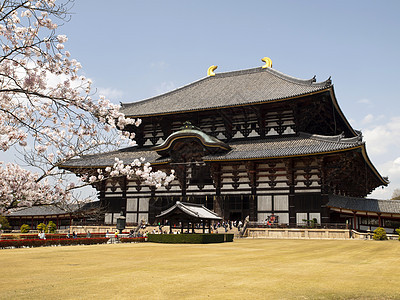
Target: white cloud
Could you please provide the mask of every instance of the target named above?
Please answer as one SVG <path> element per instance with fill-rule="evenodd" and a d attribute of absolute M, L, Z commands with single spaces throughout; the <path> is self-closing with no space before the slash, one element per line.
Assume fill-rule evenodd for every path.
<path fill-rule="evenodd" d="M 363 130 L 363 134 L 368 147 L 369 152 L 374 155 L 379 155 L 387 153 L 391 150 L 400 149 L 400 117 L 396 117 L 391 119 L 385 124 L 380 125 L 373 128 L 368 128 Z"/>
<path fill-rule="evenodd" d="M 160 69 L 164 69 L 169 66 L 166 62 L 162 61 L 158 61 L 160 62 L 151 62 L 150 65 L 151 68 Z"/>
<path fill-rule="evenodd" d="M 400 157 L 398 157 L 393 160 L 387 161 L 382 164 L 377 166 L 381 174 L 389 177 L 390 184 L 386 187 L 376 189 L 369 197 L 371 198 L 390 199 L 393 193 L 396 188 L 400 188 Z"/>
<path fill-rule="evenodd" d="M 366 124 L 370 123 L 374 120 L 374 116 L 371 114 L 366 115 L 363 119 L 362 122 L 364 124 Z"/>
<path fill-rule="evenodd" d="M 391 140 L 391 133 L 386 126 L 378 126 L 372 129 L 368 129 L 363 131 L 363 135 L 367 145 L 368 152 L 372 154 L 373 155 L 380 155 L 384 154 L 388 151 L 389 147 L 394 141 Z"/>
<path fill-rule="evenodd" d="M 389 187 L 378 188 L 371 193 L 371 194 L 367 196 L 367 198 L 378 199 L 391 199 L 391 197 L 393 193 L 394 188 L 391 188 L 391 186 L 387 186 Z"/>
<path fill-rule="evenodd" d="M 370 105 L 372 104 L 371 100 L 367 99 L 363 98 L 365 99 L 362 99 L 358 101 L 357 102 L 361 104 L 365 104 Z"/>
<path fill-rule="evenodd" d="M 124 94 L 124 92 L 120 90 L 111 88 L 98 88 L 98 94 L 104 96 L 109 99 L 112 100 L 121 100 Z"/>
<path fill-rule="evenodd" d="M 376 189 L 369 197 L 373 198 L 390 199 L 395 188 L 400 188 L 400 117 L 394 117 L 373 128 L 374 124 L 369 124 L 367 129 L 363 130 L 364 140 L 366 141 L 368 154 L 381 175 L 389 177 L 390 183 L 388 187 Z M 384 116 L 380 116 L 373 121 L 384 120 Z"/>
<path fill-rule="evenodd" d="M 176 89 L 176 87 L 174 83 L 170 81 L 168 82 L 163 82 L 158 86 L 155 89 L 155 93 L 158 95 L 171 91 L 175 89 Z"/>
<path fill-rule="evenodd" d="M 396 159 L 388 161 L 378 167 L 383 171 L 381 172 L 383 172 L 389 176 L 389 180 L 392 182 L 393 181 L 400 181 L 400 157 L 397 157 Z"/>

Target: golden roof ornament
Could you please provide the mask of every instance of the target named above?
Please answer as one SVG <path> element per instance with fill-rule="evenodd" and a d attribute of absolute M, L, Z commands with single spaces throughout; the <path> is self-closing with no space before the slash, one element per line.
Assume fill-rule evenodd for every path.
<path fill-rule="evenodd" d="M 269 57 L 265 57 L 260 60 L 266 63 L 265 64 L 265 65 L 262 66 L 263 70 L 265 68 L 272 68 L 272 61 Z"/>
<path fill-rule="evenodd" d="M 217 69 L 218 66 L 213 65 L 209 67 L 207 71 L 207 76 L 215 76 L 214 70 Z"/>

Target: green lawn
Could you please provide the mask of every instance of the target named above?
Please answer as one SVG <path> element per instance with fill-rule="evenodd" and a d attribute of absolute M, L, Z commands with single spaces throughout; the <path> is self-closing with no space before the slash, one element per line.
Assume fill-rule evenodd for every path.
<path fill-rule="evenodd" d="M 150 243 L 54 247 L 0 250 L 0 264 L 2 272 L 0 283 L 0 298 L 5 299 L 162 299 L 346 299 L 400 299 L 400 241 L 320 240 L 285 240 L 241 239 L 232 243 L 199 245 L 156 244 Z"/>

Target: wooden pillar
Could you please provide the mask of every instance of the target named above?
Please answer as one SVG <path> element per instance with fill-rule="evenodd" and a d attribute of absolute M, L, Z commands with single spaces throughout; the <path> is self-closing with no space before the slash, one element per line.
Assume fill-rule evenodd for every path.
<path fill-rule="evenodd" d="M 213 203 L 215 214 L 216 212 L 218 216 L 224 217 L 223 210 L 223 203 L 222 197 L 219 190 L 218 192 L 217 190 L 215 197 L 214 195 Z"/>
<path fill-rule="evenodd" d="M 293 159 L 288 159 L 290 160 L 285 161 L 286 172 L 286 176 L 289 188 L 289 194 L 288 198 L 289 202 L 289 226 L 292 226 L 296 224 L 296 220 L 295 201 L 295 178 L 294 163 Z"/>
<path fill-rule="evenodd" d="M 210 167 L 211 175 L 213 180 L 213 184 L 215 188 L 215 195 L 213 199 L 213 206 L 214 210 L 217 214 L 218 215 L 223 217 L 223 209 L 221 191 L 222 184 L 221 181 L 221 165 L 219 164 L 212 164 Z"/>
<path fill-rule="evenodd" d="M 381 215 L 379 212 L 378 217 L 379 228 L 380 227 L 382 227 L 382 222 Z"/>
<path fill-rule="evenodd" d="M 357 220 L 356 211 L 353 211 L 353 229 L 356 230 L 358 229 L 357 222 Z"/>
<path fill-rule="evenodd" d="M 252 161 L 246 163 L 246 167 L 248 176 L 250 181 L 251 193 L 251 194 L 249 198 L 249 215 L 250 221 L 257 221 L 257 201 L 256 203 L 257 197 L 256 195 L 258 183 L 257 180 L 257 172 L 256 163 Z M 247 216 L 243 216 L 244 219 Z"/>
<path fill-rule="evenodd" d="M 203 224 L 202 228 L 203 226 L 203 235 L 205 232 L 205 220 L 203 220 L 202 224 Z"/>
<path fill-rule="evenodd" d="M 192 234 L 196 233 L 195 232 L 195 226 L 193 220 L 192 222 Z"/>
<path fill-rule="evenodd" d="M 318 182 L 321 188 L 321 225 L 324 224 L 330 223 L 330 210 L 328 206 L 327 208 L 327 204 L 329 201 L 329 187 L 327 177 L 328 172 L 327 171 L 326 163 L 323 157 L 321 158 L 317 158 L 317 160 L 319 171 L 319 175 L 318 173 L 319 180 Z"/>

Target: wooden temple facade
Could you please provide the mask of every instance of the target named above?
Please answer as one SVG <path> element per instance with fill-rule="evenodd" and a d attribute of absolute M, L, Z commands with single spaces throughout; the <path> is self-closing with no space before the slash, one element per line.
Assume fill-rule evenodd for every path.
<path fill-rule="evenodd" d="M 344 221 L 327 206 L 330 194 L 353 197 L 364 197 L 379 186 L 388 184 L 388 180 L 381 176 L 370 161 L 360 132 L 353 129 L 338 106 L 331 80 L 316 82 L 315 77 L 309 80 L 302 80 L 286 75 L 267 66 L 245 70 L 213 74 L 168 93 L 138 102 L 123 104 L 122 111 L 126 116 L 142 119 L 140 127 L 129 127 L 130 132 L 135 132 L 138 146 L 122 149 L 118 151 L 87 156 L 72 161 L 63 167 L 78 173 L 91 172 L 113 165 L 115 156 L 129 164 L 133 159 L 142 157 L 151 163 L 154 170 L 175 171 L 176 178 L 169 186 L 156 189 L 145 185 L 137 180 L 129 180 L 124 177 L 110 179 L 95 185 L 101 202 L 108 208 L 104 223 L 115 223 L 122 209 L 126 215 L 127 223 L 136 223 L 142 220 L 152 223 L 160 212 L 172 206 L 178 201 L 201 204 L 210 209 L 226 220 L 242 220 L 248 215 L 251 221 L 262 222 L 273 213 L 278 219 L 279 224 L 290 226 L 314 219 L 320 224 Z"/>

